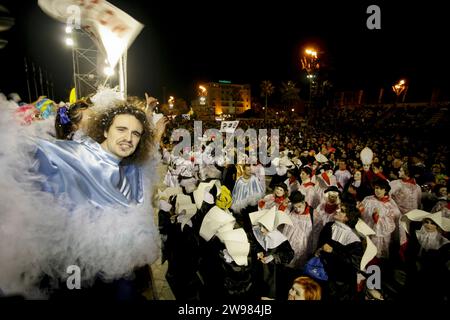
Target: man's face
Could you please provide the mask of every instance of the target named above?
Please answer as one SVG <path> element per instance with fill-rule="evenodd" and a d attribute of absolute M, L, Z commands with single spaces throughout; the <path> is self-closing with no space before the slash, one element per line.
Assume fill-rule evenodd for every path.
<path fill-rule="evenodd" d="M 381 186 L 375 186 L 374 191 L 376 198 L 380 199 L 384 197 L 386 193 L 386 190 L 382 188 L 379 187 Z"/>
<path fill-rule="evenodd" d="M 347 223 L 348 220 L 349 222 L 349 217 L 348 219 L 347 214 L 348 208 L 343 204 L 341 204 L 339 208 L 336 211 L 336 213 L 334 217 L 335 221 L 338 221 L 343 223 Z"/>
<path fill-rule="evenodd" d="M 252 172 L 251 166 L 245 166 L 244 169 L 244 174 L 246 177 L 250 177 Z"/>
<path fill-rule="evenodd" d="M 437 232 L 437 225 L 430 219 L 424 219 L 422 223 L 426 232 L 432 233 L 433 232 Z"/>
<path fill-rule="evenodd" d="M 135 116 L 127 114 L 122 114 L 115 117 L 108 131 L 104 132 L 106 139 L 101 145 L 105 150 L 122 159 L 133 154 L 140 140 L 143 130 L 143 126 L 139 120 Z"/>
<path fill-rule="evenodd" d="M 438 192 L 438 196 L 446 196 L 448 195 L 447 188 L 448 187 L 441 187 Z"/>
<path fill-rule="evenodd" d="M 331 204 L 335 204 L 338 201 L 339 195 L 337 192 L 333 191 L 329 191 L 327 194 L 327 198 L 328 200 L 327 202 Z"/>
<path fill-rule="evenodd" d="M 308 174 L 306 172 L 302 171 L 300 174 L 301 180 L 304 181 L 305 181 L 310 178 Z"/>
<path fill-rule="evenodd" d="M 276 187 L 274 191 L 275 196 L 277 197 L 281 197 L 283 196 L 285 192 L 283 188 L 281 187 Z"/>
<path fill-rule="evenodd" d="M 293 208 L 296 213 L 300 214 L 304 212 L 306 208 L 306 203 L 304 202 L 301 202 L 293 204 Z"/>
<path fill-rule="evenodd" d="M 403 168 L 402 166 L 399 171 L 399 178 L 404 179 L 402 178 L 407 178 L 407 177 Z"/>

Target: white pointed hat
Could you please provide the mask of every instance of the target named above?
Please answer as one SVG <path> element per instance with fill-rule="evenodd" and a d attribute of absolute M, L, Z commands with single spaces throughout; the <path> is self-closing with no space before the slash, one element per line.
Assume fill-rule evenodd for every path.
<path fill-rule="evenodd" d="M 286 224 L 293 225 L 292 221 L 288 215 L 284 214 L 284 212 L 277 210 L 275 205 L 269 209 L 265 209 L 258 211 L 250 213 L 250 219 L 253 225 L 255 225 L 259 223 L 263 225 L 268 231 L 276 230 L 278 226 L 282 224 Z"/>
<path fill-rule="evenodd" d="M 193 193 L 195 203 L 198 209 L 200 209 L 205 198 L 205 193 L 209 192 L 214 185 L 216 185 L 216 188 L 219 195 L 220 191 L 220 182 L 217 180 L 212 180 L 208 182 L 201 182 Z M 214 195 L 215 196 L 218 194 Z"/>
<path fill-rule="evenodd" d="M 162 192 L 159 188 L 158 190 L 158 194 L 157 196 L 158 200 L 166 200 L 166 201 L 173 195 L 180 194 L 182 193 L 182 189 L 179 187 L 169 187 L 165 189 Z"/>
<path fill-rule="evenodd" d="M 362 257 L 360 264 L 360 270 L 365 270 L 368 263 L 375 257 L 377 253 L 377 249 L 373 242 L 372 242 L 369 237 L 370 235 L 374 235 L 376 234 L 363 220 L 359 218 L 355 226 L 355 228 L 359 234 L 366 238 L 366 249 Z"/>
<path fill-rule="evenodd" d="M 248 262 L 248 255 L 250 251 L 250 245 L 246 234 L 242 227 L 237 229 L 221 232 L 217 234 L 218 238 L 224 243 L 229 255 L 231 256 L 237 265 L 243 266 L 247 266 Z"/>
<path fill-rule="evenodd" d="M 228 213 L 216 206 L 210 209 L 203 219 L 199 234 L 203 238 L 208 242 L 212 237 L 218 233 L 233 230 L 234 225 L 236 220 L 232 215 Z"/>
<path fill-rule="evenodd" d="M 424 219 L 430 219 L 440 227 L 443 231 L 450 232 L 450 219 L 442 216 L 442 211 L 434 213 L 430 213 L 419 209 L 415 209 L 410 211 L 403 216 L 400 221 L 400 225 L 409 233 L 409 225 L 410 221 L 421 221 Z"/>
<path fill-rule="evenodd" d="M 183 230 L 185 225 L 189 222 L 196 213 L 197 211 L 196 205 L 192 203 L 191 197 L 183 194 L 178 194 L 176 200 L 175 209 L 175 213 L 179 215 L 179 219 L 178 219 L 181 223 L 181 229 Z"/>
<path fill-rule="evenodd" d="M 320 163 L 324 163 L 328 162 L 328 159 L 321 153 L 319 153 L 315 155 L 315 159 Z"/>

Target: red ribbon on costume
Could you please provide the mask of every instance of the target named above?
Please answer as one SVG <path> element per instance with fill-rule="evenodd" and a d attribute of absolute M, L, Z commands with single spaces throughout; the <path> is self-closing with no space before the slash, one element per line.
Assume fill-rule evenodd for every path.
<path fill-rule="evenodd" d="M 416 185 L 416 182 L 414 178 L 410 178 L 410 179 L 403 178 L 402 181 L 406 183 L 410 183 L 411 184 Z"/>
<path fill-rule="evenodd" d="M 383 196 L 381 199 L 377 199 L 380 201 L 384 203 L 389 202 L 389 195 L 387 195 Z"/>
<path fill-rule="evenodd" d="M 329 186 L 330 184 L 331 183 L 329 178 L 327 174 L 325 172 L 321 174 L 322 177 Z"/>
<path fill-rule="evenodd" d="M 304 183 L 303 186 L 306 188 L 310 186 L 314 187 L 315 185 L 315 184 L 311 182 L 306 182 L 308 183 Z"/>

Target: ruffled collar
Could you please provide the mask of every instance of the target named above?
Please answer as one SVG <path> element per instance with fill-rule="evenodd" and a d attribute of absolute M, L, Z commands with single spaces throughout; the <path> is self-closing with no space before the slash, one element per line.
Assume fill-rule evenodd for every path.
<path fill-rule="evenodd" d="M 270 232 L 266 235 L 265 236 L 261 233 L 260 228 L 259 226 L 254 226 L 253 228 L 253 232 L 257 241 L 263 248 L 266 251 L 277 247 L 282 243 L 287 240 L 288 240 L 282 233 L 277 230 L 274 230 Z"/>
<path fill-rule="evenodd" d="M 421 229 L 416 231 L 416 235 L 419 243 L 420 244 L 422 249 L 426 251 L 431 250 L 437 250 L 443 246 L 444 245 L 450 242 L 437 231 L 433 232 L 428 232 L 426 231 L 424 226 L 422 226 Z"/>
<path fill-rule="evenodd" d="M 332 240 L 336 241 L 342 244 L 343 245 L 347 245 L 351 243 L 357 242 L 361 242 L 359 238 L 353 231 L 349 226 L 339 221 L 335 221 L 333 225 L 332 226 Z"/>

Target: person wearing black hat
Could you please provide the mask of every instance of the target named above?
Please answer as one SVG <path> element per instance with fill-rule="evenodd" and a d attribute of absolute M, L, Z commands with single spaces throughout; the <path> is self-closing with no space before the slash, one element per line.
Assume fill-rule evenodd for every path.
<path fill-rule="evenodd" d="M 294 251 L 294 257 L 289 264 L 288 267 L 295 269 L 301 268 L 305 263 L 312 252 L 312 239 L 313 215 L 314 209 L 307 204 L 305 197 L 301 192 L 297 191 L 292 193 L 289 199 L 291 203 L 289 215 L 293 224 L 292 226 L 287 224 L 283 226 L 282 232 L 288 239 Z"/>
<path fill-rule="evenodd" d="M 297 167 L 293 167 L 295 168 L 288 169 L 287 174 L 287 178 L 284 182 L 288 187 L 288 191 L 289 195 L 293 192 L 298 190 L 300 186 L 299 180 L 300 180 L 299 176 L 299 172 Z"/>
<path fill-rule="evenodd" d="M 398 242 L 398 228 L 400 215 L 400 211 L 397 205 L 389 196 L 390 186 L 386 180 L 382 179 L 377 179 L 373 182 L 374 190 L 374 194 L 364 198 L 364 199 L 359 206 L 363 220 L 375 231 L 375 235 L 371 235 L 371 239 L 377 248 L 377 253 L 376 257 L 379 259 L 389 259 L 389 250 L 392 240 Z"/>
<path fill-rule="evenodd" d="M 258 203 L 258 207 L 260 210 L 265 209 L 269 209 L 276 205 L 277 210 L 283 211 L 287 211 L 289 200 L 287 197 L 288 193 L 288 186 L 284 183 L 278 183 L 274 185 L 274 190 L 272 194 L 268 194 L 262 199 Z"/>

